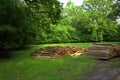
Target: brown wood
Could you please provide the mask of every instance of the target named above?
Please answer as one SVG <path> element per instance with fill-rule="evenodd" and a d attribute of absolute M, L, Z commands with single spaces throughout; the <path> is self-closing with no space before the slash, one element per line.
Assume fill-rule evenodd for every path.
<path fill-rule="evenodd" d="M 120 56 L 120 46 L 118 45 L 104 44 L 92 44 L 90 47 L 85 50 L 84 51 L 83 53 L 88 55 L 93 56 L 97 58 L 104 59 L 108 59 L 112 57 L 119 56 Z"/>
<path fill-rule="evenodd" d="M 31 54 L 31 57 L 36 58 L 37 57 L 38 58 L 43 57 L 47 58 L 52 57 L 50 58 L 61 57 L 67 55 L 74 56 L 78 56 L 82 54 L 82 48 L 78 47 L 73 47 L 67 46 L 61 47 L 63 46 L 55 46 L 51 47 L 41 48 L 35 51 Z"/>

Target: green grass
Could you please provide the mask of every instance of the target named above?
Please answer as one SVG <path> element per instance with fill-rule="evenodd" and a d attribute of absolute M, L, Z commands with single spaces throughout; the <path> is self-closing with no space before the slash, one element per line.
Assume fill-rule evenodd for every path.
<path fill-rule="evenodd" d="M 110 60 L 108 60 L 108 61 L 105 65 L 106 67 L 119 68 L 120 68 L 120 57 L 115 57 L 117 58 L 114 58 Z"/>
<path fill-rule="evenodd" d="M 53 58 L 53 60 L 41 59 L 25 59 L 20 61 L 8 62 L 4 63 L 0 63 L 0 69 L 1 67 L 0 74 L 0 80 L 68 80 L 73 79 L 78 76 L 82 75 L 84 71 L 95 63 L 95 60 L 89 57 L 84 56 L 80 56 L 82 57 L 76 58 L 66 57 L 54 60 Z"/>
<path fill-rule="evenodd" d="M 41 47 L 54 46 L 78 46 L 84 48 L 86 48 L 91 44 L 93 43 L 63 43 L 59 44 L 49 44 L 37 45 L 31 45 L 37 47 Z"/>
<path fill-rule="evenodd" d="M 86 56 L 81 56 L 76 58 L 68 56 L 62 58 L 54 59 L 34 59 L 30 57 L 30 54 L 34 51 L 39 48 L 41 48 L 49 46 L 79 46 L 83 48 L 87 48 L 91 43 L 68 43 L 64 44 L 65 43 L 61 44 L 52 44 L 34 45 L 30 46 L 30 48 L 26 50 L 22 50 L 14 51 L 12 54 L 11 59 L 5 60 L 0 60 L 0 80 L 73 80 L 77 77 L 84 74 L 89 68 L 90 67 L 96 63 L 96 60 L 94 58 Z"/>
<path fill-rule="evenodd" d="M 7 60 L 0 60 L 0 80 L 68 80 L 73 79 L 78 76 L 82 75 L 86 70 L 96 62 L 95 59 L 86 56 L 82 56 L 75 58 L 68 56 L 62 58 L 54 59 L 34 59 L 30 57 L 30 54 L 34 51 L 39 48 L 50 46 L 83 46 L 81 47 L 85 48 L 89 46 L 89 43 L 70 43 L 66 44 L 52 44 L 38 45 L 34 45 L 30 47 L 30 48 L 26 50 L 14 51 L 12 54 L 12 55 L 11 59 Z"/>

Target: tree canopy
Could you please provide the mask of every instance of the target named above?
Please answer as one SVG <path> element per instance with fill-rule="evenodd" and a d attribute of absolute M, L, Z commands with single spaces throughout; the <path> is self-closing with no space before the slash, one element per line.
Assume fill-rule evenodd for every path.
<path fill-rule="evenodd" d="M 0 0 L 0 49 L 12 49 L 17 48 L 23 45 L 30 44 L 35 40 L 37 36 L 38 30 L 39 28 L 39 30 L 43 28 L 45 29 L 49 28 L 49 27 L 51 23 L 55 24 L 60 18 L 61 5 L 60 4 L 57 0 L 51 0 L 46 1 L 42 0 L 24 0 L 26 1 L 18 0 Z"/>
<path fill-rule="evenodd" d="M 120 31 L 120 25 L 115 20 L 120 18 L 120 2 L 119 0 L 113 1 L 115 0 L 84 0 L 84 4 L 80 6 L 76 6 L 72 1 L 73 0 L 69 0 L 66 6 L 66 7 L 63 8 L 62 3 L 61 3 L 57 0 L 0 0 L 0 50 L 10 50 L 18 48 L 24 45 L 32 44 L 47 43 L 53 43 L 74 42 L 88 42 L 109 41 L 120 41 L 120 37 L 119 39 L 120 34 L 119 29 Z"/>

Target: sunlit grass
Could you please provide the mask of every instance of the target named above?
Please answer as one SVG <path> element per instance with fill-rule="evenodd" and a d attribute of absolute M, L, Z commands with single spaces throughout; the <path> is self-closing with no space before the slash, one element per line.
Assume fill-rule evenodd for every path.
<path fill-rule="evenodd" d="M 14 51 L 11 57 L 11 59 L 7 60 L 2 60 L 0 63 L 0 80 L 69 80 L 76 77 L 77 76 L 79 76 L 84 73 L 85 70 L 91 66 L 96 62 L 93 58 L 85 56 L 81 56 L 77 58 L 75 58 L 68 56 L 62 58 L 54 59 L 34 59 L 30 57 L 30 54 L 34 51 L 39 48 L 50 46 L 83 46 L 81 47 L 85 48 L 89 46 L 89 43 L 84 43 L 86 44 L 80 43 L 71 43 L 73 44 L 67 43 L 69 44 L 52 44 L 34 45 L 30 46 L 30 48 L 26 50 L 22 50 Z"/>
<path fill-rule="evenodd" d="M 11 58 L 7 60 L 0 60 L 0 80 L 73 80 L 77 77 L 85 73 L 89 68 L 90 67 L 96 63 L 96 60 L 94 58 L 86 56 L 81 56 L 76 58 L 68 56 L 62 58 L 54 59 L 34 59 L 30 57 L 30 54 L 37 49 L 49 46 L 79 46 L 83 48 L 87 48 L 91 43 L 68 43 L 64 44 L 64 43 L 62 44 L 49 44 L 35 45 L 31 45 L 29 49 L 23 50 L 18 50 L 13 52 Z"/>

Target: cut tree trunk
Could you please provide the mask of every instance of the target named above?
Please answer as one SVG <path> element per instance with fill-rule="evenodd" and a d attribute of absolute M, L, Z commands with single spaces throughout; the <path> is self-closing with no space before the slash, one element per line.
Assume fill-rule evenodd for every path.
<path fill-rule="evenodd" d="M 120 56 L 120 46 L 118 45 L 104 44 L 92 44 L 90 47 L 85 50 L 84 51 L 83 53 L 88 55 L 93 56 L 97 58 L 104 59 L 108 59 L 113 57 Z"/>
<path fill-rule="evenodd" d="M 65 47 L 59 46 L 53 46 L 55 47 L 51 47 L 41 48 L 35 51 L 31 54 L 31 57 L 36 58 L 42 58 L 40 57 L 44 58 L 42 57 L 47 58 L 54 58 L 61 57 L 67 55 L 74 56 L 78 56 L 82 54 L 82 48 L 78 47 L 73 46 L 75 47 L 70 46 L 72 47 L 68 46 L 63 46 Z"/>

